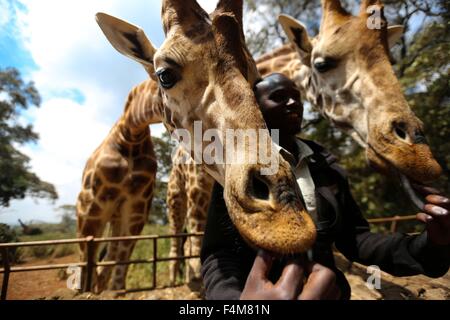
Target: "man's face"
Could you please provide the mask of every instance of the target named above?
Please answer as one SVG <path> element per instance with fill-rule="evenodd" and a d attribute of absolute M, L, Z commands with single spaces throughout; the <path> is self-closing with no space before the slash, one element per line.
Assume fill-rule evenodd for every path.
<path fill-rule="evenodd" d="M 292 134 L 296 134 L 300 132 L 303 112 L 303 106 L 300 100 L 300 94 L 294 83 L 288 78 L 281 74 L 276 73 L 270 75 L 265 78 L 255 86 L 255 94 L 264 118 L 269 129 L 279 129 L 281 135 Z"/>

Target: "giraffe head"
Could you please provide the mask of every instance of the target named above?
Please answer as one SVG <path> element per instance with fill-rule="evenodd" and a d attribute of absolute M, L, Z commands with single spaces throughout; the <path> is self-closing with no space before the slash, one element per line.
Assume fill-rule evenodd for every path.
<path fill-rule="evenodd" d="M 259 135 L 258 144 L 267 146 L 266 150 L 274 156 L 279 166 L 274 175 L 260 175 L 264 165 L 244 160 L 242 164 L 216 163 L 205 165 L 208 172 L 224 186 L 225 197 L 229 215 L 242 236 L 252 245 L 280 254 L 303 252 L 310 248 L 315 239 L 315 226 L 302 205 L 296 181 L 288 165 L 272 147 L 272 141 L 256 101 L 252 88 L 259 75 L 254 61 L 246 48 L 242 25 L 242 0 L 221 0 L 213 13 L 209 15 L 193 0 L 163 0 L 162 17 L 166 39 L 158 50 L 154 47 L 141 29 L 128 23 L 104 14 L 97 14 L 97 20 L 106 37 L 119 52 L 141 63 L 149 74 L 159 85 L 156 102 L 161 105 L 164 123 L 169 130 L 185 129 L 193 136 L 195 128 L 194 121 L 202 121 L 202 130 L 215 129 L 220 134 L 217 141 L 226 154 L 228 145 L 224 140 L 227 129 L 260 130 L 267 134 Z M 190 155 L 196 160 L 207 144 L 194 139 Z M 241 159 L 251 159 L 250 148 L 236 149 Z"/>
<path fill-rule="evenodd" d="M 440 176 L 441 168 L 434 158 L 424 136 L 422 123 L 411 110 L 404 96 L 400 85 L 391 65 L 389 50 L 402 35 L 404 29 L 400 26 L 388 27 L 383 12 L 383 7 L 379 0 L 363 0 L 358 16 L 354 16 L 346 12 L 342 7 L 339 0 L 322 0 L 322 19 L 319 34 L 314 38 L 309 37 L 305 27 L 299 22 L 288 16 L 280 16 L 280 22 L 289 39 L 295 47 L 308 75 L 306 82 L 310 88 L 308 100 L 314 104 L 324 116 L 342 129 L 350 133 L 355 140 L 365 148 L 368 161 L 374 168 L 385 174 L 399 173 L 403 177 L 422 182 L 434 180 Z"/>

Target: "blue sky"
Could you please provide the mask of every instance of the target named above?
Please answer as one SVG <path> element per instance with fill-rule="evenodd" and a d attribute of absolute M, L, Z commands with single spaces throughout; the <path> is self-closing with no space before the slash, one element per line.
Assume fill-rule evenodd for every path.
<path fill-rule="evenodd" d="M 131 88 L 147 78 L 145 71 L 136 63 L 122 56 L 111 47 L 95 22 L 95 12 L 103 11 L 142 27 L 151 41 L 158 47 L 164 39 L 160 18 L 161 0 L 92 0 L 88 1 L 62 0 L 0 0 L 0 68 L 15 67 L 21 71 L 26 81 L 34 81 L 43 99 L 40 108 L 32 108 L 23 114 L 23 122 L 32 123 L 40 138 L 38 144 L 22 146 L 21 150 L 31 158 L 31 167 L 41 178 L 54 184 L 58 191 L 60 198 L 56 203 L 50 203 L 46 200 L 27 199 L 20 201 L 13 201 L 10 207 L 0 211 L 0 223 L 16 223 L 19 218 L 25 221 L 33 220 L 58 221 L 59 217 L 54 208 L 64 204 L 74 204 L 80 188 L 82 171 L 86 161 L 90 155 L 106 136 L 110 129 L 122 112 L 127 94 Z M 213 9 L 216 1 L 204 0 L 199 2 L 208 11 Z M 165 129 L 160 125 L 151 127 L 153 135 L 160 135 Z"/>

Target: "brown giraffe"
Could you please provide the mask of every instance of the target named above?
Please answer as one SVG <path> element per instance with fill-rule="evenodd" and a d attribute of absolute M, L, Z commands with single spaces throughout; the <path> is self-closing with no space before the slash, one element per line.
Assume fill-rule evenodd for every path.
<path fill-rule="evenodd" d="M 174 164 L 171 171 L 167 187 L 167 210 L 171 234 L 181 233 L 185 227 L 189 233 L 203 232 L 205 227 L 207 212 L 210 201 L 211 193 L 214 183 L 214 179 L 207 173 L 201 165 L 196 165 L 184 149 L 180 147 L 174 152 Z M 190 259 L 185 266 L 185 282 L 191 282 L 200 279 L 200 264 L 199 259 Z M 201 237 L 188 237 L 185 242 L 184 253 L 186 256 L 199 255 L 201 246 Z M 171 238 L 170 257 L 180 256 L 183 251 L 181 238 Z M 179 268 L 179 260 L 172 260 L 169 265 L 170 277 L 171 284 L 175 285 L 177 275 Z"/>
<path fill-rule="evenodd" d="M 156 82 L 148 80 L 132 90 L 128 97 L 124 112 L 101 145 L 96 149 L 87 162 L 82 178 L 83 184 L 77 202 L 77 228 L 79 237 L 93 236 L 98 237 L 102 236 L 107 223 L 110 224 L 111 236 L 116 237 L 120 236 L 139 235 L 144 225 L 147 220 L 152 201 L 157 165 L 149 128 L 149 124 L 160 122 L 161 114 L 157 108 L 149 108 L 150 105 L 160 105 L 159 97 L 154 98 L 149 94 L 157 89 Z M 100 292 L 107 288 L 114 290 L 124 289 L 124 284 L 128 266 L 123 265 L 114 267 L 98 267 L 94 291 Z M 134 240 L 126 242 L 112 242 L 107 247 L 105 261 L 128 261 L 135 244 Z M 86 248 L 81 245 L 82 261 L 87 261 Z M 113 270 L 112 284 L 108 285 Z"/>
<path fill-rule="evenodd" d="M 139 233 L 148 210 L 154 178 L 155 165 L 149 132 L 141 129 L 153 121 L 162 120 L 169 132 L 181 134 L 175 129 L 184 129 L 194 138 L 195 121 L 201 121 L 203 133 L 208 129 L 216 129 L 225 155 L 228 146 L 224 138 L 228 129 L 251 129 L 260 133 L 256 142 L 262 153 L 271 156 L 278 166 L 278 170 L 272 175 L 263 175 L 263 169 L 267 169 L 270 165 L 251 162 L 252 156 L 248 143 L 235 151 L 243 163 L 205 163 L 205 168 L 224 188 L 224 194 L 230 217 L 243 237 L 257 247 L 281 254 L 303 252 L 309 249 L 315 240 L 315 229 L 314 224 L 302 205 L 295 179 L 287 162 L 276 153 L 262 116 L 257 105 L 252 88 L 259 75 L 254 61 L 246 48 L 242 25 L 242 1 L 221 0 L 213 13 L 209 15 L 193 0 L 163 0 L 162 17 L 166 38 L 160 49 L 155 49 L 140 28 L 118 19 L 102 13 L 97 14 L 97 20 L 102 30 L 115 49 L 142 64 L 152 78 L 131 94 L 124 114 L 105 141 L 88 161 L 77 208 L 79 236 L 102 235 L 106 221 L 117 222 L 116 230 L 112 224 L 113 236 L 118 233 L 135 234 Z M 107 259 L 114 255 L 119 259 L 130 257 L 133 242 L 127 246 L 118 242 L 119 248 L 108 248 Z M 116 267 L 111 288 L 117 290 L 125 288 L 126 267 Z M 194 139 L 190 155 L 195 159 L 202 155 L 206 145 Z M 136 159 L 141 155 L 145 155 L 141 171 L 134 172 Z M 100 269 L 98 286 L 105 285 L 108 272 Z M 142 201 L 135 205 L 135 195 Z M 82 246 L 84 261 L 87 254 Z"/>
<path fill-rule="evenodd" d="M 382 173 L 388 175 L 399 176 L 409 196 L 418 206 L 422 205 L 409 186 L 409 179 L 420 182 L 427 182 L 435 179 L 441 174 L 441 168 L 433 157 L 429 147 L 425 142 L 422 123 L 409 108 L 390 63 L 389 48 L 393 46 L 403 33 L 402 26 L 387 27 L 387 23 L 383 15 L 383 7 L 380 1 L 362 1 L 359 16 L 352 16 L 343 9 L 339 0 L 323 0 L 322 5 L 323 15 L 319 34 L 314 38 L 309 38 L 306 29 L 301 23 L 290 17 L 282 15 L 279 20 L 291 43 L 283 46 L 255 60 L 262 76 L 275 72 L 283 73 L 294 81 L 299 88 L 303 99 L 311 103 L 323 116 L 340 129 L 349 134 L 365 149 L 369 164 Z M 183 177 L 200 180 L 207 186 L 213 179 L 201 168 L 189 168 L 188 173 L 171 175 L 169 183 L 169 188 L 185 184 Z M 175 232 L 181 232 L 186 214 L 171 207 L 170 203 L 178 203 L 177 194 L 168 193 L 169 221 Z M 369 29 L 366 24 L 369 17 L 368 7 L 375 4 L 381 14 L 381 29 Z M 203 210 L 197 214 L 190 214 L 187 218 L 201 217 L 200 221 L 188 221 L 193 225 L 204 225 L 205 216 Z M 210 199 L 211 189 L 204 190 L 205 199 Z M 191 173 L 198 173 L 201 177 L 191 178 Z M 193 248 L 192 252 L 199 252 L 201 248 Z M 174 241 L 172 251 L 178 245 Z M 172 279 L 177 271 L 172 271 Z"/>

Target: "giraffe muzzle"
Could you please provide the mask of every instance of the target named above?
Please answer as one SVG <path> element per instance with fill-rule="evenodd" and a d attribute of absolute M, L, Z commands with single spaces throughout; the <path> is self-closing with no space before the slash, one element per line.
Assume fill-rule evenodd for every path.
<path fill-rule="evenodd" d="M 311 248 L 316 238 L 316 231 L 314 223 L 304 208 L 299 196 L 298 187 L 287 163 L 281 163 L 279 171 L 272 175 L 261 175 L 259 171 L 260 167 L 249 165 L 232 167 L 228 168 L 227 177 L 225 184 L 224 196 L 231 219 L 242 237 L 253 247 L 263 249 L 278 255 L 283 255 L 303 253 Z M 235 173 L 239 170 L 240 174 Z"/>

